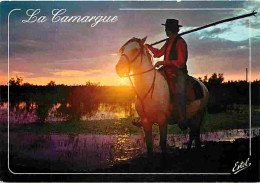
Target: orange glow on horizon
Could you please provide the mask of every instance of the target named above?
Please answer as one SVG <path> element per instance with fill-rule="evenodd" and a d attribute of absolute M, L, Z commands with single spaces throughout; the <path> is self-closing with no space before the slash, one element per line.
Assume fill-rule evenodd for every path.
<path fill-rule="evenodd" d="M 125 85 L 130 86 L 130 83 L 127 77 L 124 77 L 120 78 L 119 76 L 115 75 L 116 76 L 104 77 L 105 76 L 99 77 L 89 77 L 85 76 L 73 77 L 62 77 L 58 76 L 50 77 L 37 77 L 33 78 L 29 77 L 25 77 L 21 76 L 23 79 L 23 83 L 28 83 L 36 85 L 46 85 L 51 81 L 55 81 L 56 84 L 73 85 L 85 85 L 87 81 L 89 81 L 95 83 L 100 83 L 100 85 L 111 86 L 116 86 Z M 244 80 L 246 79 L 245 75 L 241 74 L 234 74 L 230 75 L 224 74 L 224 82 L 230 81 L 233 80 L 233 81 Z M 8 79 L 7 75 L 1 73 L 0 78 L 0 85 L 7 85 Z M 259 75 L 260 77 L 260 73 L 256 73 L 251 75 L 251 81 L 260 80 Z M 193 74 L 195 75 L 191 75 L 196 78 L 200 77 L 203 79 L 206 74 Z M 8 78 L 16 78 L 16 76 L 11 76 Z M 208 78 L 213 74 L 207 74 Z M 247 79 L 250 79 L 250 75 L 249 78 Z M 20 77 L 20 75 L 17 76 Z"/>
<path fill-rule="evenodd" d="M 74 85 L 85 85 L 87 81 L 89 81 L 95 83 L 100 83 L 100 85 L 112 86 L 129 85 L 130 85 L 128 78 L 112 77 L 38 77 L 36 78 L 23 78 L 23 83 L 29 83 L 35 85 L 46 85 L 51 81 L 55 81 L 55 84 Z M 6 83 L 7 85 L 7 77 L 0 77 L 0 83 L 5 85 Z M 10 76 L 10 80 L 12 77 L 15 78 L 17 77 L 15 76 Z"/>
<path fill-rule="evenodd" d="M 224 82 L 233 81 L 246 80 L 246 78 L 245 74 L 235 74 L 235 73 L 231 75 L 231 74 L 229 75 L 224 73 Z M 258 74 L 256 73 L 251 75 L 251 80 L 252 82 L 256 80 L 260 80 L 260 73 Z M 196 78 L 202 77 L 201 78 L 203 79 L 205 75 L 207 75 L 208 79 L 210 78 L 212 74 L 194 74 L 195 75 L 191 75 Z M 250 74 L 248 74 L 248 82 L 250 79 Z"/>

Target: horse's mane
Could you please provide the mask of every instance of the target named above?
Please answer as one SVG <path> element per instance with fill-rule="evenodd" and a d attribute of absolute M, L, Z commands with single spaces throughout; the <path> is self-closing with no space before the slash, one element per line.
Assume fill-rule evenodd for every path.
<path fill-rule="evenodd" d="M 132 42 L 137 42 L 142 50 L 144 48 L 146 53 L 149 58 L 149 59 L 151 62 L 152 64 L 152 56 L 148 49 L 141 43 L 141 39 L 133 37 L 134 38 L 132 38 L 125 43 L 120 49 L 119 52 L 122 53 L 123 53 L 124 47 L 128 44 Z"/>

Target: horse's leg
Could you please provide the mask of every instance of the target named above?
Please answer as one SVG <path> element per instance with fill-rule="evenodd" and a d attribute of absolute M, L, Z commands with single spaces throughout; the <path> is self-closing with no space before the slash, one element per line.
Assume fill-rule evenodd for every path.
<path fill-rule="evenodd" d="M 188 144 L 187 149 L 191 149 L 191 146 L 193 141 L 195 137 L 194 129 L 191 128 L 190 131 L 189 136 L 189 140 Z"/>
<path fill-rule="evenodd" d="M 201 147 L 200 133 L 200 128 L 196 131 L 195 136 L 195 147 L 197 148 Z"/>
<path fill-rule="evenodd" d="M 195 147 L 197 148 L 201 147 L 200 133 L 201 127 L 202 124 L 205 119 L 205 110 L 203 110 L 198 116 L 197 121 L 198 119 L 197 124 L 198 124 L 196 132 L 195 136 L 196 134 L 195 141 Z"/>
<path fill-rule="evenodd" d="M 153 152 L 153 148 L 152 135 L 152 124 L 145 122 L 147 123 L 143 123 L 143 127 L 145 134 L 146 143 L 148 156 L 151 156 Z"/>
<path fill-rule="evenodd" d="M 165 122 L 161 124 L 159 124 L 160 134 L 160 146 L 163 154 L 165 154 L 167 151 L 166 145 L 167 143 L 167 123 Z"/>

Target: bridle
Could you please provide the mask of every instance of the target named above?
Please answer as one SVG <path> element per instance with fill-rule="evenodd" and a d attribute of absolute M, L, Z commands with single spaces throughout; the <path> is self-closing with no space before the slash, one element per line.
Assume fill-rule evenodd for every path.
<path fill-rule="evenodd" d="M 133 87 L 136 94 L 141 103 L 143 111 L 146 117 L 146 114 L 144 108 L 144 101 L 150 92 L 151 94 L 151 100 L 152 98 L 155 85 L 156 73 L 156 72 L 154 68 L 151 68 L 151 69 L 144 71 L 138 73 L 132 74 L 127 73 L 127 76 L 124 77 L 128 77 L 132 86 Z M 154 75 L 152 84 L 148 91 L 147 91 L 143 97 L 140 96 L 137 91 L 131 79 L 131 76 L 141 75 L 149 72 L 154 70 Z M 141 56 L 141 63 L 142 63 L 144 52 L 144 47 L 141 43 L 139 39 L 134 38 L 128 41 L 128 42 L 124 44 L 120 50 L 129 43 L 132 42 L 138 42 L 140 47 L 140 50 L 136 56 L 131 60 L 129 58 L 125 53 L 122 53 L 121 56 L 125 57 L 128 63 L 129 68 L 129 72 L 130 70 L 131 64 L 135 61 L 136 61 L 139 56 Z"/>

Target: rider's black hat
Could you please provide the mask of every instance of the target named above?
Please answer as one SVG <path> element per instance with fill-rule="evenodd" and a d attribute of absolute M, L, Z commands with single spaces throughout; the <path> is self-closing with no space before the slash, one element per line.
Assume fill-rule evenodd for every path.
<path fill-rule="evenodd" d="M 166 27 L 171 29 L 175 29 L 179 27 L 182 27 L 182 25 L 179 25 L 179 21 L 175 19 L 167 19 L 165 24 L 161 24 L 165 26 L 166 26 Z"/>

